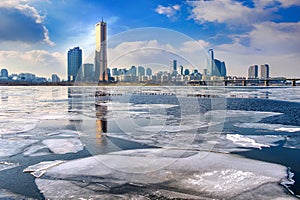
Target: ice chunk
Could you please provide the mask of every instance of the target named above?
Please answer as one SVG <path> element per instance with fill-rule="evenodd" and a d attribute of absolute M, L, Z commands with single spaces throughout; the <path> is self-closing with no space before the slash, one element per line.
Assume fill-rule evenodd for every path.
<path fill-rule="evenodd" d="M 37 126 L 38 121 L 33 121 L 35 120 L 29 121 L 14 121 L 8 120 L 10 121 L 6 121 L 0 122 L 0 135 L 9 134 L 14 134 L 26 132 L 32 130 L 36 128 Z"/>
<path fill-rule="evenodd" d="M 279 165 L 243 158 L 235 155 L 190 151 L 157 149 L 142 149 L 138 150 L 123 151 L 70 161 L 48 169 L 45 174 L 50 179 L 36 179 L 36 183 L 39 188 L 47 198 L 64 198 L 68 197 L 77 198 L 86 193 L 96 191 L 111 198 L 115 195 L 128 195 L 132 193 L 136 195 L 147 194 L 152 194 L 152 187 L 156 189 L 164 186 L 170 193 L 180 191 L 184 194 L 199 196 L 207 198 L 232 198 L 245 192 L 250 192 L 249 197 L 253 196 L 252 190 L 254 191 L 259 187 L 263 188 L 265 184 L 270 184 L 276 188 L 281 188 L 278 183 L 285 179 L 286 175 L 286 167 Z M 262 193 L 263 200 L 271 196 Z M 276 196 L 287 196 L 283 191 Z M 64 190 L 60 190 L 64 184 Z"/>
<path fill-rule="evenodd" d="M 0 157 L 12 156 L 17 154 L 21 152 L 26 147 L 34 143 L 38 142 L 38 140 L 21 139 L 15 138 L 17 139 L 10 138 L 12 139 L 0 139 Z"/>
<path fill-rule="evenodd" d="M 75 153 L 79 151 L 83 150 L 83 145 L 79 139 L 77 138 L 66 138 L 64 139 L 47 139 L 42 141 L 42 143 L 48 147 L 53 153 L 58 154 Z"/>
<path fill-rule="evenodd" d="M 244 128 L 262 129 L 273 131 L 290 132 L 298 132 L 300 131 L 300 127 L 296 126 L 285 125 L 281 124 L 275 124 L 257 123 L 237 123 L 233 126 Z"/>
<path fill-rule="evenodd" d="M 19 166 L 19 163 L 13 163 L 4 161 L 0 161 L 0 171 L 16 167 L 17 166 Z"/>
<path fill-rule="evenodd" d="M 29 199 L 24 196 L 17 194 L 15 194 L 9 191 L 4 189 L 0 189 L 0 199 L 8 199 L 6 200 L 13 199 Z"/>
<path fill-rule="evenodd" d="M 40 150 L 47 148 L 45 145 L 33 145 L 31 146 L 24 151 L 23 154 L 25 156 L 37 156 L 46 155 L 50 153 L 44 152 L 42 152 L 36 153 Z"/>
<path fill-rule="evenodd" d="M 257 148 L 261 149 L 263 147 L 270 147 L 269 145 L 261 144 L 256 142 L 255 140 L 245 136 L 237 134 L 227 134 L 226 138 L 229 140 L 230 140 L 234 143 L 243 147 Z"/>
<path fill-rule="evenodd" d="M 58 165 L 64 162 L 63 160 L 56 160 L 54 161 L 47 161 L 41 162 L 37 164 L 29 166 L 22 171 L 25 172 L 29 172 L 34 176 L 39 178 L 40 177 L 46 172 L 46 170 L 50 168 Z"/>

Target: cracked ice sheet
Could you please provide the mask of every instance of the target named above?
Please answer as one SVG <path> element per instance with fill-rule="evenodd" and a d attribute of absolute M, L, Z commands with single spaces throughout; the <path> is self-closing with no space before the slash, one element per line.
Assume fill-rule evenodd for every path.
<path fill-rule="evenodd" d="M 33 144 L 37 142 L 38 142 L 38 140 L 20 139 L 0 139 L 0 157 L 6 157 L 15 155 L 23 151 L 24 148 Z"/>
<path fill-rule="evenodd" d="M 94 185 L 90 192 L 98 191 L 111 197 L 119 193 L 110 194 L 108 190 L 103 189 L 103 184 L 111 190 L 115 187 L 120 188 L 126 183 L 135 185 L 139 188 L 132 192 L 140 196 L 139 191 L 144 190 L 143 193 L 151 192 L 152 185 L 157 189 L 164 185 L 164 188 L 170 188 L 175 191 L 184 191 L 189 194 L 211 198 L 229 198 L 249 192 L 249 197 L 255 193 L 256 188 L 263 188 L 261 194 L 264 199 L 273 197 L 271 192 L 265 192 L 264 185 L 269 184 L 278 189 L 283 189 L 277 184 L 286 178 L 286 167 L 280 165 L 263 162 L 240 157 L 235 155 L 203 152 L 194 152 L 190 151 L 190 155 L 179 158 L 188 151 L 156 149 L 142 149 L 138 150 L 121 151 L 113 153 L 69 161 L 49 169 L 45 174 L 48 179 L 36 179 L 37 186 L 42 191 L 46 198 L 79 198 L 81 193 L 87 193 L 88 187 L 78 187 L 83 181 L 86 186 Z M 283 191 L 275 196 L 286 198 L 290 197 Z M 126 189 L 124 195 L 129 194 Z"/>
<path fill-rule="evenodd" d="M 71 153 L 75 153 L 84 149 L 82 148 L 84 147 L 80 140 L 77 138 L 65 138 L 63 139 L 47 139 L 42 141 L 43 144 L 47 146 L 50 150 L 52 152 L 55 154 L 62 154 Z"/>
<path fill-rule="evenodd" d="M 7 200 L 14 199 L 28 199 L 27 197 L 17 194 L 15 194 L 9 191 L 4 189 L 0 189 L 0 199 L 9 199 Z"/>
<path fill-rule="evenodd" d="M 298 126 L 294 126 L 279 124 L 275 124 L 257 123 L 238 123 L 234 125 L 234 126 L 242 128 L 262 129 L 273 131 L 284 132 L 291 132 L 289 133 L 296 132 L 300 132 L 300 127 Z"/>
<path fill-rule="evenodd" d="M 26 132 L 32 130 L 36 128 L 38 123 L 40 122 L 32 120 L 31 121 L 21 120 L 8 120 L 6 121 L 0 122 L 0 137 L 1 135 L 10 134 L 16 134 Z"/>

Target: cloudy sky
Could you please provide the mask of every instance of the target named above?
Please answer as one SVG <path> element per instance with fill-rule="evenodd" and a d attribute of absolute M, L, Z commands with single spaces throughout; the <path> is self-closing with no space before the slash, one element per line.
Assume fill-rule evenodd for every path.
<path fill-rule="evenodd" d="M 229 75 L 235 75 L 246 76 L 247 69 L 250 65 L 268 63 L 271 68 L 271 76 L 300 77 L 300 0 L 201 0 L 197 1 L 161 0 L 88 0 L 0 0 L 0 68 L 7 68 L 10 73 L 31 72 L 39 75 L 48 77 L 53 73 L 59 74 L 62 78 L 66 78 L 66 55 L 68 50 L 79 45 L 84 51 L 84 59 L 87 63 L 93 57 L 94 39 L 94 25 L 103 17 L 108 24 L 108 35 L 111 39 L 109 50 L 109 59 L 123 57 L 119 62 L 111 62 L 111 65 L 135 65 L 152 62 L 162 65 L 168 65 L 167 61 L 163 59 L 160 52 L 169 51 L 168 60 L 172 55 L 179 54 L 195 65 L 203 66 L 202 62 L 191 59 L 213 47 L 215 53 L 215 57 L 226 62 Z M 154 31 L 144 27 L 158 27 L 160 31 Z M 202 46 L 204 50 L 199 50 L 195 45 Z M 137 37 L 147 33 L 149 37 Z M 129 52 L 130 56 L 123 56 L 124 52 Z M 147 61 L 147 56 L 152 58 Z"/>

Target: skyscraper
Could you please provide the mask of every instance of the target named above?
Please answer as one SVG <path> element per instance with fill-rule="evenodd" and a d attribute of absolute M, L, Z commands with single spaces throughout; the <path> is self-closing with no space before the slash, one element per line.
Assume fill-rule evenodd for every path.
<path fill-rule="evenodd" d="M 102 19 L 103 20 L 95 25 L 96 39 L 95 61 L 95 71 L 96 79 L 101 82 L 103 82 L 108 81 L 107 64 L 107 33 L 106 22 L 102 21 L 104 20 Z"/>
<path fill-rule="evenodd" d="M 258 78 L 258 66 L 256 65 L 252 65 L 254 66 L 250 66 L 248 69 L 248 79 L 254 79 Z"/>
<path fill-rule="evenodd" d="M 145 76 L 145 68 L 141 66 L 138 66 L 138 76 Z"/>
<path fill-rule="evenodd" d="M 152 72 L 151 68 L 147 68 L 146 71 L 146 75 L 150 77 L 151 75 L 152 77 Z"/>
<path fill-rule="evenodd" d="M 208 67 L 208 74 L 211 76 L 215 76 L 213 75 L 215 70 L 214 69 L 215 65 L 214 60 L 214 54 L 213 49 L 209 49 L 209 55 L 210 55 Z"/>
<path fill-rule="evenodd" d="M 68 53 L 68 81 L 75 81 L 77 75 L 78 75 L 80 67 L 81 67 L 82 63 L 82 50 L 78 47 L 74 47 L 74 48 L 69 50 Z"/>
<path fill-rule="evenodd" d="M 269 65 L 268 64 L 264 64 L 262 65 L 261 66 L 261 78 L 264 79 L 268 79 L 270 77 L 269 74 Z"/>
<path fill-rule="evenodd" d="M 1 71 L 0 76 L 3 77 L 8 78 L 8 70 L 6 69 L 1 69 Z"/>
<path fill-rule="evenodd" d="M 94 64 L 89 63 L 85 63 L 84 65 L 83 63 L 84 72 L 84 76 L 85 80 L 90 81 L 94 80 L 93 79 L 94 71 Z"/>

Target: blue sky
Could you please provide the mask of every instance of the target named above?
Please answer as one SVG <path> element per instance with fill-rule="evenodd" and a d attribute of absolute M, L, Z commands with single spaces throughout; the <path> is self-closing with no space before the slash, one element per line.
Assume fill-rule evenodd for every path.
<path fill-rule="evenodd" d="M 197 1 L 137 0 L 43 0 L 1 0 L 0 5 L 0 68 L 7 68 L 10 73 L 31 72 L 39 75 L 48 77 L 53 73 L 59 74 L 62 78 L 66 78 L 66 56 L 68 49 L 79 46 L 84 50 L 84 60 L 93 57 L 94 39 L 94 24 L 103 18 L 108 24 L 108 36 L 113 39 L 116 34 L 123 34 L 124 44 L 110 47 L 111 57 L 119 55 L 124 49 L 150 47 L 173 49 L 182 49 L 177 53 L 182 53 L 184 48 L 187 56 L 197 56 L 197 52 L 192 43 L 198 43 L 206 51 L 210 48 L 214 48 L 216 57 L 226 62 L 229 75 L 246 76 L 247 69 L 250 65 L 268 63 L 271 68 L 271 76 L 300 77 L 299 62 L 300 64 L 300 0 L 201 0 Z M 179 43 L 161 40 L 160 36 L 144 38 L 136 37 L 126 42 L 127 35 L 123 32 L 145 27 L 158 27 L 178 31 L 171 36 L 176 40 L 176 34 L 184 34 L 189 37 L 189 41 Z M 133 57 L 145 58 L 150 52 L 140 52 L 135 56 L 128 57 L 125 65 L 146 63 Z M 156 63 L 168 65 L 157 53 Z"/>

